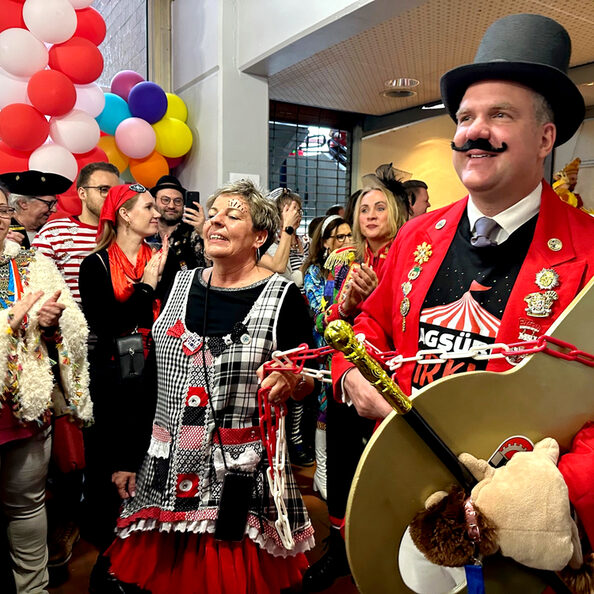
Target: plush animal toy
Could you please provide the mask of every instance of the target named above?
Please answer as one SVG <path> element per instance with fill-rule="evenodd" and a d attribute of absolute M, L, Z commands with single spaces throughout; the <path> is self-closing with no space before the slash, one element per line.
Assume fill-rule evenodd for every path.
<path fill-rule="evenodd" d="M 485 557 L 500 549 L 502 554 L 532 568 L 559 571 L 568 566 L 578 570 L 584 562 L 577 527 L 571 516 L 567 485 L 557 467 L 559 447 L 555 439 L 547 438 L 535 445 L 533 452 L 519 452 L 503 467 L 494 470 L 486 461 L 475 458 L 469 454 L 461 454 L 460 459 L 480 482 L 472 489 L 471 497 L 480 534 L 479 552 Z M 411 536 L 415 544 L 430 561 L 445 566 L 460 566 L 470 563 L 476 549 L 469 536 L 464 507 L 467 498 L 460 486 L 454 486 L 449 493 L 441 492 L 432 495 L 426 502 L 426 509 L 418 513 L 410 527 Z"/>

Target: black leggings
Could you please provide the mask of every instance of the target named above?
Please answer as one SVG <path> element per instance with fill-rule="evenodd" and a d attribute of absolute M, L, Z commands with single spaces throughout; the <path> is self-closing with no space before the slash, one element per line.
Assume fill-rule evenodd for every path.
<path fill-rule="evenodd" d="M 363 418 L 359 416 L 354 406 L 349 406 L 334 400 L 331 388 L 327 388 L 328 392 L 327 425 L 327 497 L 328 511 L 331 518 L 342 519 L 345 515 L 347 501 L 351 485 L 359 460 L 366 445 L 373 432 L 375 421 Z"/>

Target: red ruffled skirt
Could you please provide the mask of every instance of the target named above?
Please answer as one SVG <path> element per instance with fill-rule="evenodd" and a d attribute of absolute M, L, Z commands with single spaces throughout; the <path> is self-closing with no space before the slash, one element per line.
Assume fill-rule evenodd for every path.
<path fill-rule="evenodd" d="M 282 590 L 301 584 L 303 574 L 309 565 L 304 553 L 284 558 L 271 555 L 246 536 L 241 542 L 216 541 L 212 535 L 181 532 L 135 531 L 124 539 L 117 538 L 106 553 L 111 559 L 111 572 L 121 581 L 135 584 L 155 594 L 253 594 L 277 594 Z"/>

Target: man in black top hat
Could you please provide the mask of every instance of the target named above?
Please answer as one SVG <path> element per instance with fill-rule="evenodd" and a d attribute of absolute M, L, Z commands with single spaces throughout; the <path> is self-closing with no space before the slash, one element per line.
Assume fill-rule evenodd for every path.
<path fill-rule="evenodd" d="M 173 281 L 176 273 L 180 270 L 190 269 L 205 265 L 203 246 L 203 241 L 201 236 L 202 226 L 204 222 L 204 215 L 200 202 L 194 202 L 194 207 L 184 209 L 186 191 L 177 178 L 171 175 L 165 175 L 160 178 L 157 183 L 150 191 L 155 198 L 156 206 L 161 215 L 159 222 L 159 233 L 147 240 L 157 246 L 161 244 L 164 236 L 169 235 L 169 253 L 162 278 L 163 287 L 169 287 Z"/>
<path fill-rule="evenodd" d="M 441 79 L 442 98 L 457 127 L 452 144 L 454 167 L 469 193 L 469 197 L 406 224 L 390 252 L 386 265 L 390 270 L 374 294 L 365 302 L 363 315 L 357 320 L 369 341 L 407 351 L 421 349 L 428 332 L 454 345 L 456 328 L 429 328 L 431 315 L 423 316 L 427 309 L 453 304 L 469 291 L 481 317 L 496 316 L 495 331 L 484 329 L 469 337 L 480 342 L 516 342 L 523 326 L 536 336 L 543 333 L 593 274 L 594 253 L 576 230 L 589 229 L 594 233 L 594 220 L 562 204 L 542 177 L 544 160 L 553 147 L 570 139 L 582 122 L 585 111 L 583 97 L 566 73 L 571 49 L 570 38 L 563 27 L 551 19 L 538 15 L 510 15 L 497 21 L 486 31 L 473 63 L 449 71 Z M 354 369 L 344 377 L 344 388 L 364 416 L 383 418 L 391 409 Z M 403 367 L 398 375 L 406 390 L 414 389 L 421 374 L 417 374 L 414 363 Z M 506 249 L 507 242 L 522 243 L 507 265 L 515 270 L 502 269 L 495 253 Z M 546 291 L 553 291 L 557 298 L 542 311 L 536 309 L 537 299 Z M 343 375 L 347 368 L 340 356 L 333 359 L 333 372 Z M 534 265 L 546 270 L 548 282 L 535 277 Z M 484 235 L 480 229 L 485 220 L 493 229 Z M 580 277 L 580 282 L 569 282 L 567 275 Z M 473 280 L 481 284 L 481 290 L 470 288 Z M 460 287 L 448 287 L 452 277 Z M 570 269 L 565 273 L 561 263 Z"/>
<path fill-rule="evenodd" d="M 392 245 L 380 284 L 365 303 L 353 329 L 382 351 L 396 350 L 406 361 L 397 371 L 397 382 L 406 394 L 410 394 L 449 374 L 482 369 L 505 372 L 522 361 L 522 357 L 497 358 L 485 361 L 472 357 L 471 348 L 536 339 L 544 334 L 594 274 L 594 219 L 561 202 L 543 178 L 544 160 L 554 147 L 570 139 L 583 121 L 585 106 L 580 92 L 567 75 L 571 46 L 569 35 L 559 23 L 540 15 L 509 15 L 493 23 L 484 36 L 473 63 L 450 70 L 441 79 L 442 99 L 457 127 L 452 143 L 454 168 L 469 193 L 467 198 L 407 222 Z M 342 355 L 333 357 L 332 370 L 335 392 L 353 403 L 362 416 L 381 420 L 393 409 Z M 401 563 L 402 578 L 413 591 L 439 591 L 443 584 L 431 584 L 432 568 L 421 567 L 417 573 L 414 563 Z M 415 361 L 418 351 L 439 348 L 435 363 Z M 455 587 L 453 581 L 443 591 Z"/>
<path fill-rule="evenodd" d="M 30 171 L 6 173 L 0 176 L 0 180 L 7 186 L 10 192 L 9 203 L 16 211 L 11 221 L 11 230 L 21 233 L 23 237 L 21 244 L 24 248 L 29 248 L 31 243 L 37 232 L 47 221 L 50 215 L 56 211 L 57 202 L 56 195 L 65 192 L 72 185 L 72 181 L 58 174 L 29 170 Z"/>

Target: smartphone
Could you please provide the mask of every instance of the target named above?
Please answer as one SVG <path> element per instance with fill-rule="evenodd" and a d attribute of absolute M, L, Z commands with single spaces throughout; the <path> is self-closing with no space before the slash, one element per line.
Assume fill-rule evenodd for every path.
<path fill-rule="evenodd" d="M 185 202 L 185 207 L 187 207 L 196 209 L 196 204 L 195 206 L 194 202 L 200 202 L 200 195 L 199 191 L 186 191 Z"/>
<path fill-rule="evenodd" d="M 230 471 L 224 475 L 220 504 L 219 502 L 218 516 L 215 525 L 215 539 L 226 541 L 241 541 L 244 537 L 250 503 L 254 487 L 254 476 L 250 474 Z"/>

